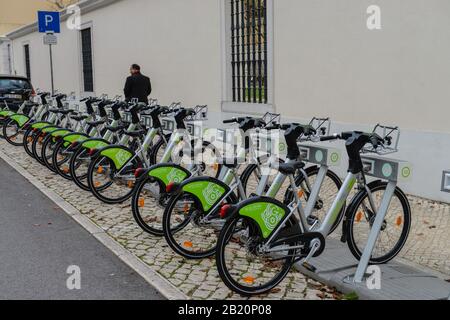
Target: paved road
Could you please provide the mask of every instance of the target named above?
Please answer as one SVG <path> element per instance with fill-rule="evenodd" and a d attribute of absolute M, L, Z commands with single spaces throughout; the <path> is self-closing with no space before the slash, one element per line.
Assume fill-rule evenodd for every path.
<path fill-rule="evenodd" d="M 116 300 L 141 299 L 164 299 L 161 295 L 142 278 L 120 260 L 24 178 L 0 159 L 0 299 L 111 299 Z M 73 265 L 78 266 L 81 272 L 81 290 L 69 290 L 66 283 L 70 276 L 67 272 L 68 267 Z"/>

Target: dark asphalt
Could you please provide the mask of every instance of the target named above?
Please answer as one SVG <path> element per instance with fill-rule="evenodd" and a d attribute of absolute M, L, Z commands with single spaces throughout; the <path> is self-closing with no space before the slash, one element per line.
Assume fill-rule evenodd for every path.
<path fill-rule="evenodd" d="M 82 299 L 143 300 L 165 299 L 156 290 L 67 215 L 62 209 L 57 206 L 24 178 L 2 160 L 0 158 L 0 299 L 59 299 L 78 300 Z M 81 290 L 68 290 L 66 283 L 68 278 L 67 269 L 71 265 L 79 266 L 81 273 Z"/>

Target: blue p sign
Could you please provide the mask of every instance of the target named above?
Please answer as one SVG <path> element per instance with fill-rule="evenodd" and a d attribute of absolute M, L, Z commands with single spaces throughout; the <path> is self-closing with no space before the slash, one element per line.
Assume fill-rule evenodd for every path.
<path fill-rule="evenodd" d="M 60 33 L 60 13 L 58 12 L 42 11 L 38 11 L 38 18 L 39 32 L 43 33 L 50 32 L 56 33 Z"/>

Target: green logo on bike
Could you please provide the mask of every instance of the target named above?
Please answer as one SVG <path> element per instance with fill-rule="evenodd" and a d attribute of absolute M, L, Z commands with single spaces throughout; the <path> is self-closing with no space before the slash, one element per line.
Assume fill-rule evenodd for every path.
<path fill-rule="evenodd" d="M 409 178 L 411 174 L 411 169 L 408 167 L 404 167 L 402 170 L 402 174 L 403 178 Z"/>
<path fill-rule="evenodd" d="M 186 173 L 178 169 L 175 168 L 170 171 L 170 172 L 167 176 L 167 181 L 178 183 L 182 182 L 185 178 L 186 177 Z"/>
<path fill-rule="evenodd" d="M 208 211 L 221 200 L 226 190 L 221 186 L 215 183 L 206 181 L 195 181 L 188 184 L 183 187 L 183 191 L 188 192 L 196 196 L 200 201 L 203 207 L 204 211 Z"/>
<path fill-rule="evenodd" d="M 339 158 L 339 154 L 335 152 L 331 154 L 331 162 L 334 163 L 338 162 Z"/>
<path fill-rule="evenodd" d="M 109 149 L 102 152 L 101 151 L 101 155 L 112 160 L 117 169 L 122 169 L 122 168 L 129 160 L 132 156 L 132 155 L 129 151 L 122 149 Z"/>
<path fill-rule="evenodd" d="M 286 214 L 285 210 L 281 207 L 271 203 L 258 202 L 246 206 L 240 209 L 239 212 L 241 215 L 249 217 L 253 219 L 259 226 L 261 230 L 262 234 L 264 238 L 268 238 L 270 235 L 280 223 L 285 215 Z"/>
<path fill-rule="evenodd" d="M 149 176 L 157 178 L 163 182 L 166 186 L 170 183 L 172 182 L 179 183 L 185 180 L 187 176 L 186 172 L 175 167 L 169 165 L 162 167 L 158 167 L 152 170 L 148 173 Z"/>
<path fill-rule="evenodd" d="M 214 205 L 217 200 L 221 195 L 224 189 L 215 184 L 211 183 L 209 183 L 203 191 L 202 193 L 205 200 L 210 206 Z"/>

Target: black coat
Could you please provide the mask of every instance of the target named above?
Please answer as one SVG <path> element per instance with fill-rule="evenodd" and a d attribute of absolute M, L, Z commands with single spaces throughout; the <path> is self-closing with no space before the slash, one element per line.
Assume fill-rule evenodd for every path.
<path fill-rule="evenodd" d="M 136 98 L 141 102 L 148 103 L 148 97 L 152 91 L 151 83 L 149 78 L 141 74 L 134 74 L 136 75 L 129 76 L 126 81 L 124 91 L 126 101 L 130 101 L 131 99 Z"/>

